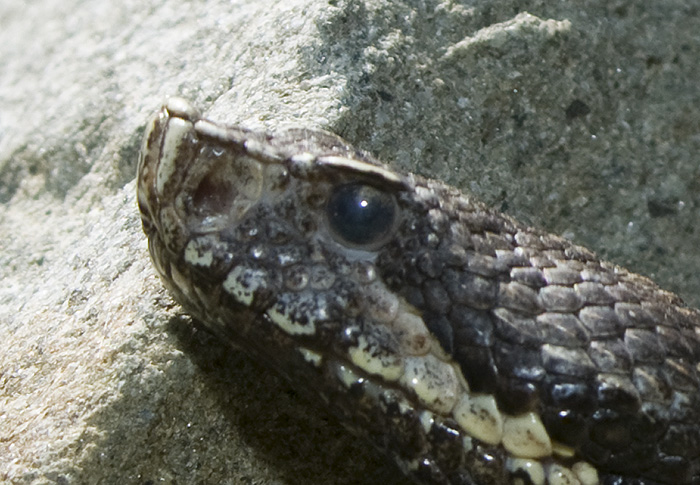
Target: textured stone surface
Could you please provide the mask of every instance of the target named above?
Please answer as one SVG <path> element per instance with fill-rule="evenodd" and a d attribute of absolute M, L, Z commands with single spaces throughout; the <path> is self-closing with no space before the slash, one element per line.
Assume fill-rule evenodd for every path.
<path fill-rule="evenodd" d="M 471 7 L 449 2 L 274 2 L 144 2 L 48 1 L 0 6 L 0 240 L 0 480 L 12 483 L 402 483 L 395 470 L 362 444 L 338 433 L 333 422 L 308 407 L 291 386 L 192 327 L 162 288 L 151 267 L 136 213 L 133 178 L 142 129 L 148 116 L 167 94 L 184 95 L 215 117 L 266 129 L 291 124 L 326 128 L 398 166 L 451 181 L 518 217 L 563 234 L 657 280 L 697 305 L 700 300 L 700 252 L 696 250 L 700 138 L 700 94 L 695 77 L 700 46 L 696 33 L 700 7 L 696 2 L 665 2 L 663 6 L 604 2 L 581 3 L 497 2 Z"/>

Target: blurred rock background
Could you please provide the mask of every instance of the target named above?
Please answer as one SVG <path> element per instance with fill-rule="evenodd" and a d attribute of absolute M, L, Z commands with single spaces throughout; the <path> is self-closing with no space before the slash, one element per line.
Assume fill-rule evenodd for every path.
<path fill-rule="evenodd" d="M 694 305 L 700 304 L 700 162 L 700 3 L 696 0 L 654 2 L 614 1 L 558 2 L 530 1 L 456 2 L 444 0 L 386 1 L 148 1 L 41 0 L 0 4 L 0 408 L 0 482 L 16 484 L 404 484 L 396 469 L 364 444 L 343 433 L 331 419 L 314 409 L 266 368 L 225 347 L 192 324 L 162 288 L 151 267 L 136 208 L 134 178 L 141 136 L 147 119 L 167 95 L 183 95 L 217 119 L 269 130 L 293 124 L 328 129 L 400 168 L 447 180 L 522 220 L 566 236 L 631 269 L 653 278 Z"/>

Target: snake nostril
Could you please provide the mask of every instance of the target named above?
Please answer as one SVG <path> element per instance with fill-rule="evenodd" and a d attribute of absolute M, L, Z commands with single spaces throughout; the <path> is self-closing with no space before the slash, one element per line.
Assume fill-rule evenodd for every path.
<path fill-rule="evenodd" d="M 206 176 L 199 184 L 192 196 L 192 202 L 194 207 L 201 213 L 212 213 L 223 214 L 229 211 L 232 201 L 235 196 L 232 185 L 222 178 L 217 176 L 217 171 Z"/>
<path fill-rule="evenodd" d="M 200 221 L 206 226 L 222 227 L 230 223 L 240 221 L 246 213 L 260 198 L 263 184 L 263 176 L 261 164 L 250 157 L 213 150 L 203 150 L 198 161 L 202 162 L 203 168 L 198 172 L 196 168 L 191 172 L 191 195 L 185 200 L 186 210 L 195 216 L 192 219 L 194 226 L 201 226 Z M 210 163 L 212 158 L 216 158 L 214 163 Z"/>

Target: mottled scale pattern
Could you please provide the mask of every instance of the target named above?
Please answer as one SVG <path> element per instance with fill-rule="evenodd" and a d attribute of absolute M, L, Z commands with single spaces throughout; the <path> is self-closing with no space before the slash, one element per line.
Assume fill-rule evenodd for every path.
<path fill-rule="evenodd" d="M 138 202 L 154 266 L 182 305 L 216 334 L 278 370 L 317 403 L 330 409 L 347 429 L 364 436 L 395 460 L 408 477 L 421 484 L 638 484 L 700 484 L 700 314 L 646 278 L 599 259 L 591 251 L 519 223 L 438 181 L 397 173 L 331 134 L 309 130 L 290 130 L 268 134 L 210 122 L 184 100 L 172 97 L 147 125 L 138 171 Z"/>

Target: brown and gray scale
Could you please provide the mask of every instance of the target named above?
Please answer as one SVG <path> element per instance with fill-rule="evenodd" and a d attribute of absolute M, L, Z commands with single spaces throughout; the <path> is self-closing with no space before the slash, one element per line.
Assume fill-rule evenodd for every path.
<path fill-rule="evenodd" d="M 184 100 L 172 97 L 147 126 L 138 172 L 138 202 L 154 265 L 179 302 L 218 336 L 270 364 L 330 408 L 344 426 L 364 436 L 395 459 L 405 474 L 422 484 L 700 484 L 700 313 L 643 277 L 597 258 L 593 253 L 566 240 L 529 228 L 440 182 L 395 172 L 328 133 L 301 129 L 267 134 L 209 121 Z"/>

